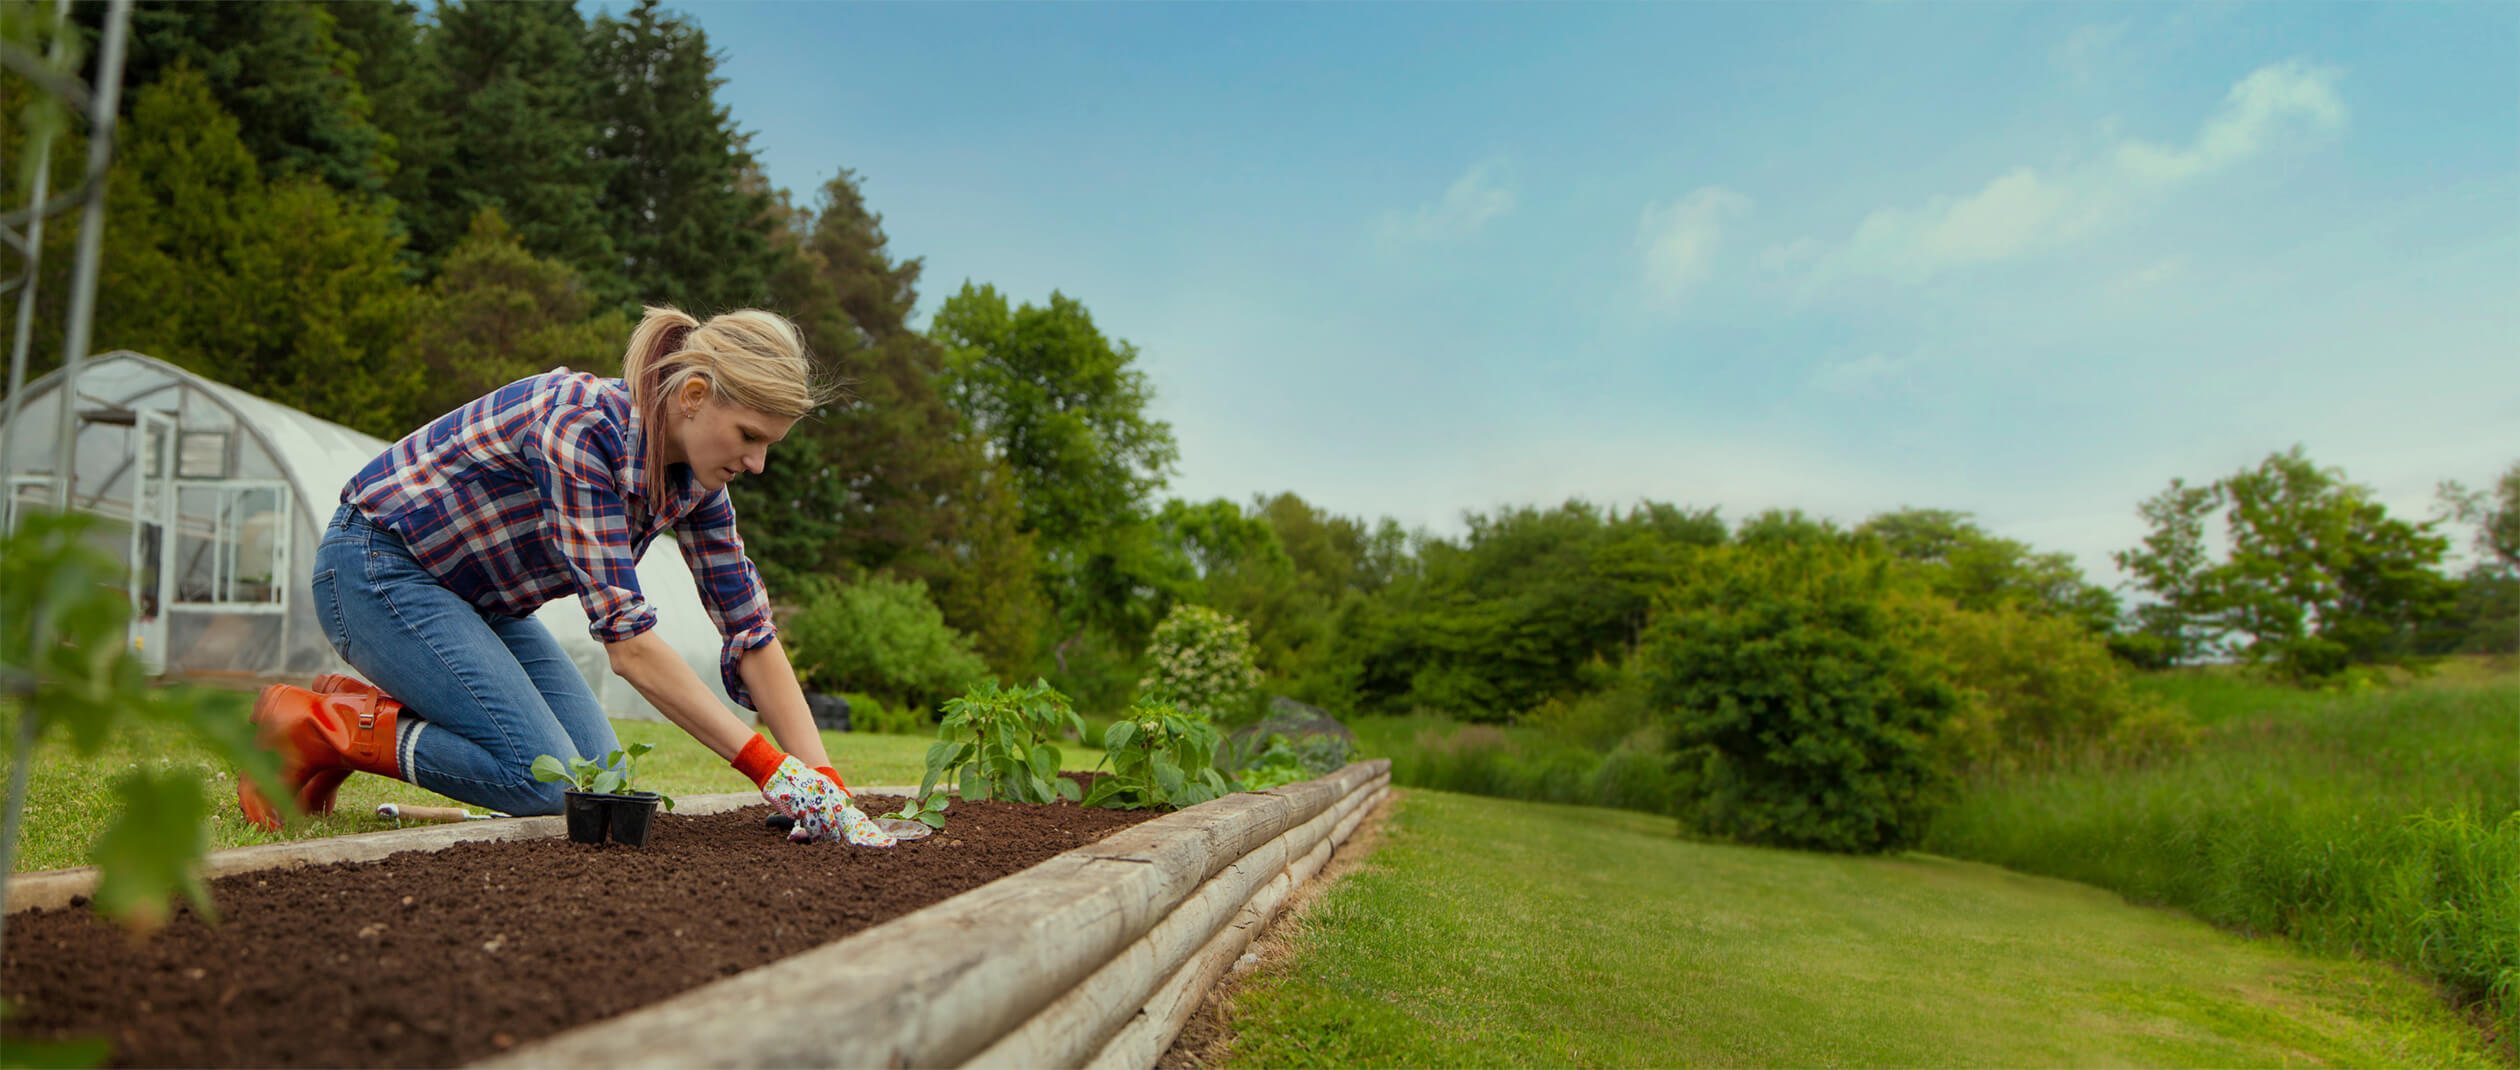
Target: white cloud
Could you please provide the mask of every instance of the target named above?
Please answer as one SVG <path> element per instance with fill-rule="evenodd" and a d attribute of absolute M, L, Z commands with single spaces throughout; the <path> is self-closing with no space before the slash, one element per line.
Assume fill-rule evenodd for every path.
<path fill-rule="evenodd" d="M 1846 240 L 1812 255 L 1805 241 L 1770 249 L 1762 261 L 1774 267 L 1810 262 L 1813 283 L 1849 276 L 1871 276 L 1916 283 L 1953 269 L 2011 260 L 2083 239 L 2139 207 L 2139 198 L 2237 166 L 2288 139 L 2305 140 L 2343 125 L 2346 113 L 2331 70 L 2293 61 L 2257 69 L 2234 85 L 2188 146 L 2173 148 L 2121 137 L 2102 160 L 2048 174 L 2027 166 L 2015 167 L 1967 195 L 1936 197 L 1919 207 L 1883 208 L 1867 215 Z"/>
<path fill-rule="evenodd" d="M 1504 168 L 1494 160 L 1474 165 L 1448 188 L 1439 200 L 1429 202 L 1408 213 L 1387 213 L 1378 226 L 1385 241 L 1424 243 L 1454 240 L 1474 234 L 1488 222 L 1514 208 L 1514 195 L 1497 182 L 1496 173 Z"/>
<path fill-rule="evenodd" d="M 2333 130 L 2345 123 L 2346 109 L 2335 87 L 2336 72 L 2293 61 L 2254 71 L 2230 90 L 2218 110 L 2202 127 L 2192 145 L 2181 150 L 2130 139 L 2117 148 L 2117 164 L 2128 177 L 2148 183 L 2170 183 L 2209 175 L 2262 153 L 2270 143 L 2286 135 L 2305 136 Z"/>
<path fill-rule="evenodd" d="M 1654 303 L 1667 305 L 1676 301 L 1710 275 L 1725 220 L 1748 211 L 1752 203 L 1746 196 L 1719 186 L 1702 187 L 1668 204 L 1648 203 L 1641 214 L 1635 240 L 1641 256 L 1647 294 Z"/>
<path fill-rule="evenodd" d="M 1974 193 L 1956 198 L 1937 198 L 1919 209 L 1883 209 L 1866 216 L 1846 244 L 1828 258 L 1828 267 L 1841 272 L 1882 275 L 1916 281 L 1948 268 L 2007 260 L 2034 249 L 2079 237 L 2098 226 L 2106 212 L 2105 200 L 2024 167 L 1999 176 Z"/>

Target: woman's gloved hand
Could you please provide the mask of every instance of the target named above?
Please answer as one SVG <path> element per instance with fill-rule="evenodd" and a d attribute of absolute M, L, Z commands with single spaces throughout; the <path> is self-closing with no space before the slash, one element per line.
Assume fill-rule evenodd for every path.
<path fill-rule="evenodd" d="M 789 836 L 796 843 L 820 840 L 843 841 L 854 845 L 888 847 L 898 842 L 853 805 L 853 799 L 835 777 L 804 765 L 800 759 L 781 753 L 758 733 L 731 764 L 754 779 L 767 801 L 796 823 Z"/>

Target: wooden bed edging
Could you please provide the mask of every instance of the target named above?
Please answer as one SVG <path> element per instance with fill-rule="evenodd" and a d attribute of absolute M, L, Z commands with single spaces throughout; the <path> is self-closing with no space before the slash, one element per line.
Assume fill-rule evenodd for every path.
<path fill-rule="evenodd" d="M 1271 792 L 1236 794 L 1149 821 L 883 925 L 605 1021 L 573 1029 L 474 1065 L 484 1067 L 867 1067 L 989 1065 L 1151 1065 L 1206 990 L 1297 885 L 1310 878 L 1388 786 L 1388 760 L 1377 759 Z"/>

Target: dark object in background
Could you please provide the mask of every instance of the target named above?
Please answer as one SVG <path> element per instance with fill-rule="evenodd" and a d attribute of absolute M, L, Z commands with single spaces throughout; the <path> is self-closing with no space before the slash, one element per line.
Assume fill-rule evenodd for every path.
<path fill-rule="evenodd" d="M 815 726 L 819 729 L 844 732 L 851 731 L 851 712 L 849 703 L 844 697 L 836 694 L 808 693 L 806 697 Z"/>

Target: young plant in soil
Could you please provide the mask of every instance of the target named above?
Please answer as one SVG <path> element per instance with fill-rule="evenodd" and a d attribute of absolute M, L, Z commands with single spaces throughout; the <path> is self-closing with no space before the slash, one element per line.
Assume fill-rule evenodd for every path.
<path fill-rule="evenodd" d="M 1123 809 L 1187 807 L 1216 798 L 1237 789 L 1231 780 L 1217 771 L 1214 762 L 1221 735 L 1204 717 L 1184 713 L 1168 702 L 1140 702 L 1106 730 L 1104 745 L 1112 773 L 1097 780 L 1084 805 Z"/>
<path fill-rule="evenodd" d="M 907 821 L 917 821 L 933 829 L 942 829 L 945 824 L 945 813 L 951 801 L 947 793 L 940 791 L 927 795 L 924 805 L 915 799 L 906 799 L 901 809 L 896 812 L 880 816 Z"/>
<path fill-rule="evenodd" d="M 1074 782 L 1057 776 L 1062 756 L 1053 742 L 1065 730 L 1083 736 L 1083 723 L 1065 696 L 1038 678 L 1033 686 L 1003 689 L 988 679 L 944 705 L 938 740 L 926 755 L 927 770 L 917 795 L 927 799 L 940 780 L 955 781 L 964 800 L 999 800 L 1045 804 L 1061 800 L 1078 801 L 1082 791 Z"/>

